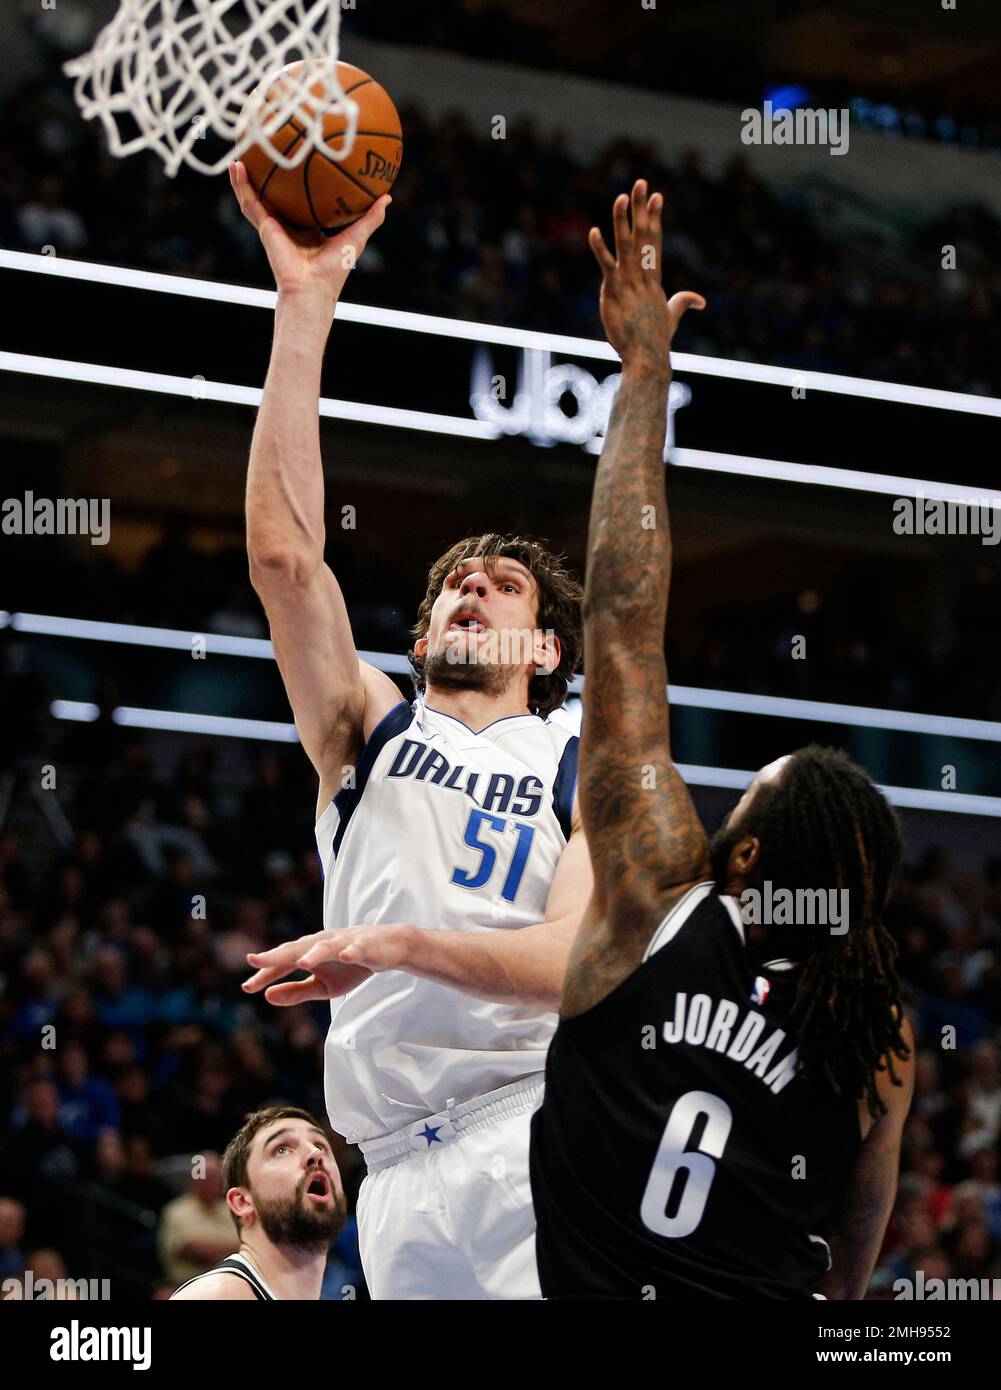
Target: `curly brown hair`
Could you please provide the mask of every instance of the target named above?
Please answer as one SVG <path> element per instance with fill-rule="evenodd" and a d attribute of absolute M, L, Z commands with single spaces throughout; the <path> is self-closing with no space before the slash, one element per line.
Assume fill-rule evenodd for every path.
<path fill-rule="evenodd" d="M 414 641 L 426 636 L 429 631 L 432 607 L 442 590 L 447 576 L 462 562 L 477 556 L 484 557 L 488 572 L 492 561 L 502 557 L 517 560 L 531 573 L 538 586 L 536 621 L 538 628 L 555 632 L 560 641 L 561 655 L 558 667 L 551 673 L 533 676 L 529 684 L 528 698 L 530 709 L 544 719 L 564 703 L 569 682 L 580 662 L 582 653 L 582 586 L 573 574 L 563 566 L 564 556 L 551 552 L 543 541 L 530 537 L 499 533 L 486 533 L 459 541 L 436 560 L 429 571 L 427 591 L 418 611 L 417 621 L 411 630 Z M 417 690 L 422 693 L 425 687 L 424 661 L 411 650 L 408 654 Z"/>

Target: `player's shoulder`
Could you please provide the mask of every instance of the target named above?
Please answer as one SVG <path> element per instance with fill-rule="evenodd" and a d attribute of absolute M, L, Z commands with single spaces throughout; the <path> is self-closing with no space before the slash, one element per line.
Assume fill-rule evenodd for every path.
<path fill-rule="evenodd" d="M 711 880 L 701 879 L 691 883 L 679 885 L 659 897 L 658 907 L 654 915 L 656 923 L 644 956 L 645 960 L 663 951 L 684 935 L 685 941 L 700 940 L 710 928 L 727 944 L 741 949 L 744 944 L 744 931 L 739 909 L 734 899 L 718 892 L 717 885 Z"/>
<path fill-rule="evenodd" d="M 506 742 L 515 747 L 521 746 L 533 749 L 548 763 L 551 759 L 554 767 L 563 768 L 566 775 L 572 775 L 575 781 L 580 741 L 579 734 L 572 722 L 564 718 L 562 711 L 558 710 L 545 718 L 535 715 L 517 716 L 501 721 L 495 726 Z"/>
<path fill-rule="evenodd" d="M 170 1301 L 257 1301 L 258 1295 L 244 1276 L 232 1270 L 215 1270 L 196 1277 L 183 1285 L 172 1294 Z"/>
<path fill-rule="evenodd" d="M 539 720 L 547 738 L 559 749 L 578 749 L 580 744 L 579 731 L 572 717 L 563 710 L 559 709 L 550 714 L 545 720 Z"/>

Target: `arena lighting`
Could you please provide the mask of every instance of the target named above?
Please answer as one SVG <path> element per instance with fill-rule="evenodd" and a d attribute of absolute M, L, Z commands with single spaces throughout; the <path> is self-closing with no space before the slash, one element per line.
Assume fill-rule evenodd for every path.
<path fill-rule="evenodd" d="M 901 808 L 975 815 L 1001 818 L 1001 798 L 995 797 L 885 785 L 881 785 L 880 789 L 891 803 Z M 683 780 L 689 785 L 737 790 L 745 790 L 755 776 L 756 772 L 683 764 L 678 764 L 677 768 Z"/>
<path fill-rule="evenodd" d="M 259 405 L 262 389 L 210 381 L 197 377 L 184 377 L 0 351 L 0 369 L 38 376 L 139 390 L 180 397 L 254 406 Z M 384 405 L 374 405 L 321 398 L 319 408 L 320 415 L 329 418 L 419 430 L 492 441 L 500 433 L 497 429 L 476 420 Z"/>
<path fill-rule="evenodd" d="M 876 494 L 949 501 L 962 505 L 997 508 L 1001 499 L 968 485 L 950 485 L 935 481 L 689 449 L 672 449 L 671 462 L 675 466 L 792 483 L 837 487 Z M 0 369 L 24 374 L 138 390 L 192 399 L 257 406 L 263 392 L 258 388 L 116 367 L 0 351 Z M 394 407 L 320 398 L 319 412 L 322 417 L 484 440 L 496 440 L 503 431 L 499 425 L 487 421 Z"/>
<path fill-rule="evenodd" d="M 1001 494 L 990 495 L 975 487 L 813 464 L 809 465 L 679 447 L 670 451 L 670 464 L 674 467 L 689 468 L 768 480 L 838 488 L 897 497 L 912 497 L 934 501 L 940 500 L 966 506 L 994 509 L 1001 507 Z"/>
<path fill-rule="evenodd" d="M 294 724 L 126 707 L 119 707 L 112 711 L 112 722 L 127 727 L 288 743 L 300 742 Z M 882 790 L 893 804 L 905 808 L 1001 818 L 1001 798 L 910 788 L 883 786 Z M 743 791 L 757 774 L 750 771 L 678 763 L 677 769 L 688 785 Z M 100 714 L 97 705 L 85 702 L 54 700 L 49 707 L 53 718 L 77 722 L 95 722 Z"/>
<path fill-rule="evenodd" d="M 672 705 L 809 722 L 818 722 L 932 736 L 1001 743 L 1001 722 L 926 714 L 828 702 L 674 685 L 668 689 Z M 0 626 L 29 634 L 147 646 L 192 652 L 195 642 L 204 642 L 206 653 L 272 660 L 274 655 L 270 640 L 17 612 L 0 612 Z M 409 661 L 405 655 L 362 650 L 358 658 L 389 674 L 410 674 Z M 569 684 L 571 695 L 583 690 L 583 677 L 577 676 Z"/>
<path fill-rule="evenodd" d="M 294 724 L 279 722 L 122 706 L 112 710 L 112 721 L 120 726 L 161 731 L 188 733 L 296 744 L 299 740 Z M 78 722 L 95 722 L 99 716 L 99 706 L 86 702 L 54 700 L 49 707 L 53 718 Z"/>
<path fill-rule="evenodd" d="M 669 688 L 672 704 L 712 710 L 845 725 L 925 735 L 1001 742 L 1001 722 L 917 713 L 786 697 L 778 697 L 674 685 Z"/>
<path fill-rule="evenodd" d="M 1001 417 L 1001 399 L 834 374 L 744 362 L 674 351 L 672 361 L 678 371 L 833 393 L 989 416 Z M 0 250 L 0 267 L 9 269 L 220 302 L 273 309 L 277 294 L 272 291 L 35 254 Z M 345 321 L 490 344 L 542 349 L 568 355 L 615 361 L 620 360 L 608 342 L 343 302 L 338 307 L 338 317 Z"/>
<path fill-rule="evenodd" d="M 206 653 L 274 660 L 273 646 L 270 640 L 209 633 L 19 612 L 15 613 L 0 611 L 0 628 L 11 625 L 15 630 L 36 635 L 51 636 L 192 651 L 195 641 L 204 642 Z M 360 650 L 358 657 L 388 673 L 408 673 L 410 669 L 406 656 Z"/>
<path fill-rule="evenodd" d="M 0 627 L 10 624 L 15 630 L 36 635 L 54 636 L 140 646 L 193 651 L 195 642 L 203 642 L 205 651 L 212 654 L 233 655 L 273 659 L 273 645 L 267 640 L 207 633 L 203 634 L 178 630 L 101 621 L 56 617 L 21 612 L 12 614 L 0 613 Z"/>

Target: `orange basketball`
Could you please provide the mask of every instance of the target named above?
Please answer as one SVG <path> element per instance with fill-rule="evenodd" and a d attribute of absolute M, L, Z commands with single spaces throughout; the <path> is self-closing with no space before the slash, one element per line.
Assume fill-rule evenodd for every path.
<path fill-rule="evenodd" d="M 343 90 L 359 104 L 356 141 L 347 157 L 339 161 L 319 149 L 312 149 L 301 164 L 292 169 L 281 168 L 261 146 L 250 147 L 242 156 L 251 184 L 269 210 L 285 222 L 299 228 L 318 230 L 328 237 L 363 214 L 396 180 L 402 157 L 402 128 L 395 105 L 383 87 L 361 69 L 342 61 L 338 63 L 338 77 Z M 289 155 L 307 131 L 297 118 L 293 117 L 270 138 L 275 148 Z M 324 117 L 324 144 L 336 150 L 347 125 L 343 114 L 334 111 Z M 269 94 L 284 72 L 297 73 L 304 65 L 297 61 L 269 79 Z M 320 83 L 312 90 L 319 99 L 323 95 Z"/>

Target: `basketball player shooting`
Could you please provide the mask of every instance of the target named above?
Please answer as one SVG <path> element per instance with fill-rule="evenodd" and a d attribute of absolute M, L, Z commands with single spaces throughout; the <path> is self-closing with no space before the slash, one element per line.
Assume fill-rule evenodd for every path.
<path fill-rule="evenodd" d="M 250 1114 L 226 1148 L 222 1168 L 226 1199 L 239 1236 L 239 1249 L 209 1270 L 183 1283 L 170 1297 L 177 1301 L 252 1301 L 319 1300 L 328 1253 L 346 1218 L 346 1204 L 338 1168 L 328 1137 L 313 1116 L 300 1108 L 275 1106 Z"/>
<path fill-rule="evenodd" d="M 590 866 L 575 799 L 577 738 L 545 717 L 562 704 L 580 651 L 580 586 L 538 542 L 492 534 L 459 542 L 432 566 L 411 655 L 419 695 L 411 707 L 387 675 L 358 659 L 341 588 L 324 560 L 324 487 L 318 418 L 321 360 L 339 296 L 351 268 L 385 215 L 387 196 L 332 239 L 285 229 L 258 201 L 241 164 L 230 173 L 242 210 L 261 235 L 278 287 L 274 345 L 251 450 L 246 505 L 251 579 L 268 615 L 274 647 L 302 743 L 319 777 L 316 838 L 324 873 L 324 930 L 248 958 L 256 973 L 243 986 L 279 1006 L 330 998 L 331 1022 L 325 1049 L 325 1091 L 331 1126 L 362 1149 L 368 1167 L 357 1208 L 362 1263 L 373 1298 L 539 1298 L 528 1165 L 529 1119 L 538 1101 L 569 949 L 591 892 Z"/>
<path fill-rule="evenodd" d="M 663 459 L 671 343 L 684 312 L 705 302 L 690 291 L 667 299 L 661 286 L 661 198 L 640 181 L 614 204 L 615 255 L 594 228 L 589 240 L 602 271 L 602 323 L 624 366 L 593 493 L 584 608 L 586 674 L 581 759 L 581 805 L 595 873 L 594 895 L 574 945 L 547 1065 L 545 1100 L 533 1120 L 532 1169 L 543 1296 L 604 1298 L 863 1297 L 895 1194 L 902 1129 L 913 1086 L 912 1037 L 898 998 L 894 943 L 880 919 L 901 850 L 893 811 L 862 770 L 835 750 L 810 747 L 779 759 L 759 772 L 710 845 L 671 755 L 663 639 L 672 567 Z M 747 924 L 737 902 L 770 889 L 842 894 L 848 908 L 845 926 Z"/>

